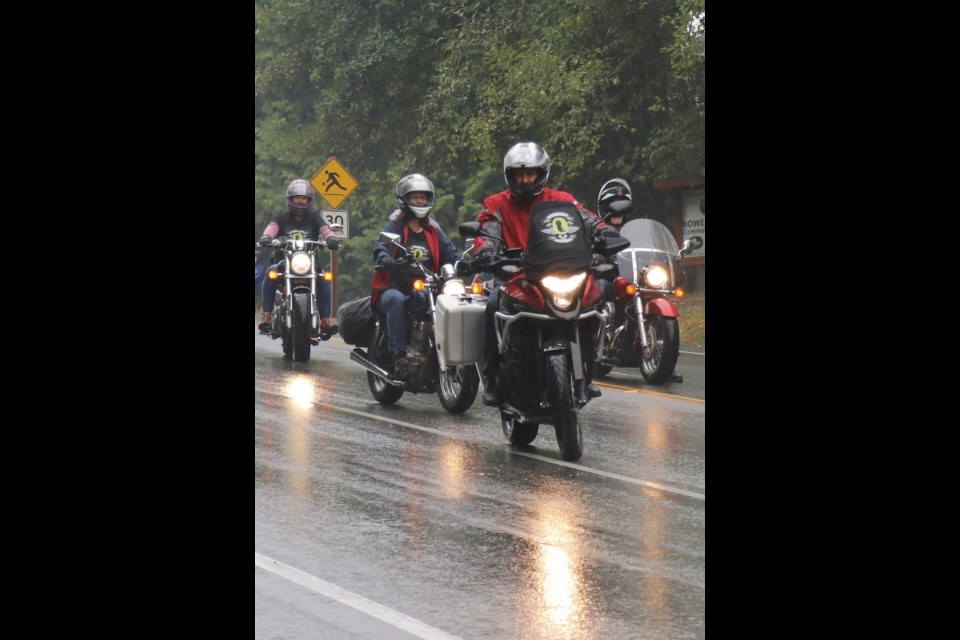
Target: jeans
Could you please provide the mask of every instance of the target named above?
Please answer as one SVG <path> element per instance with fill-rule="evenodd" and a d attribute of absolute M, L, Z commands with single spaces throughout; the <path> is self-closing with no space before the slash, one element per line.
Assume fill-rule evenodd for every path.
<path fill-rule="evenodd" d="M 406 296 L 397 289 L 385 289 L 378 297 L 376 305 L 378 311 L 385 314 L 387 321 L 388 349 L 395 352 L 406 352 L 407 323 L 406 312 L 404 302 Z"/>
<path fill-rule="evenodd" d="M 331 310 L 332 287 L 330 282 L 318 277 L 317 284 L 317 290 L 319 317 L 329 317 Z M 263 282 L 262 291 L 262 302 L 264 312 L 272 312 L 275 305 L 275 296 L 277 285 L 277 280 L 272 280 L 268 277 L 265 277 Z M 283 261 L 270 268 L 282 272 L 284 265 Z"/>
<path fill-rule="evenodd" d="M 407 342 L 407 309 L 405 304 L 406 296 L 397 289 L 385 289 L 378 297 L 376 305 L 378 311 L 386 315 L 387 325 L 388 349 L 395 352 L 406 352 L 408 347 Z M 422 292 L 415 292 L 411 297 L 412 311 L 413 315 L 419 318 L 426 317 L 429 311 L 428 297 Z"/>

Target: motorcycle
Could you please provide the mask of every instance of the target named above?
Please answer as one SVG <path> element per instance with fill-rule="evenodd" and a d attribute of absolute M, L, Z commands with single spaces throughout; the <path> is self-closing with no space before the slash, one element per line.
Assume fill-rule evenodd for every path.
<path fill-rule="evenodd" d="M 615 367 L 639 367 L 641 375 L 648 384 L 660 384 L 672 376 L 678 359 L 680 342 L 678 310 L 670 296 L 682 297 L 685 274 L 682 256 L 693 249 L 689 240 L 679 249 L 672 235 L 664 225 L 652 219 L 635 219 L 627 222 L 620 230 L 620 235 L 630 241 L 630 247 L 617 254 L 616 262 L 619 273 L 613 280 L 613 301 L 606 302 L 608 319 L 603 334 L 603 340 L 596 367 L 596 375 L 605 376 Z M 611 203 L 611 215 L 627 215 L 634 205 L 630 200 Z"/>
<path fill-rule="evenodd" d="M 574 462 L 582 457 L 583 438 L 579 412 L 590 400 L 586 387 L 582 352 L 599 342 L 605 319 L 602 292 L 594 280 L 597 272 L 591 266 L 594 252 L 608 257 L 629 245 L 626 239 L 605 237 L 589 238 L 576 206 L 565 202 L 542 202 L 532 208 L 529 240 L 526 253 L 516 248 L 475 260 L 467 265 L 471 271 L 492 273 L 505 283 L 501 286 L 499 310 L 495 312 L 495 332 L 500 358 L 496 381 L 501 393 L 500 417 L 503 433 L 511 444 L 521 446 L 531 444 L 538 435 L 540 424 L 553 424 L 562 459 Z M 459 224 L 460 235 L 493 237 L 481 230 L 478 221 Z"/>
<path fill-rule="evenodd" d="M 383 405 L 395 404 L 407 391 L 414 393 L 437 393 L 441 405 L 451 414 L 463 413 L 473 405 L 479 386 L 479 372 L 476 361 L 481 356 L 481 346 L 463 342 L 464 335 L 475 332 L 458 330 L 462 321 L 472 327 L 482 327 L 482 316 L 485 300 L 482 296 L 469 293 L 453 265 L 443 264 L 439 274 L 433 274 L 420 262 L 412 258 L 401 243 L 399 234 L 381 232 L 377 240 L 381 245 L 393 244 L 401 250 L 392 269 L 408 269 L 415 278 L 405 301 L 408 331 L 408 343 L 419 355 L 417 363 L 411 363 L 400 371 L 393 370 L 390 352 L 388 348 L 386 315 L 375 309 L 376 322 L 367 351 L 357 346 L 350 354 L 350 359 L 367 369 L 368 386 L 374 398 Z"/>
<path fill-rule="evenodd" d="M 307 232 L 300 230 L 291 230 L 287 236 L 274 239 L 268 244 L 282 254 L 279 270 L 271 267 L 266 276 L 278 281 L 273 322 L 269 335 L 273 339 L 281 338 L 284 356 L 296 362 L 307 362 L 310 357 L 311 346 L 317 346 L 320 341 L 328 340 L 332 335 L 320 333 L 320 316 L 317 301 L 317 286 L 320 279 L 332 282 L 333 274 L 319 266 L 320 251 L 328 246 L 324 240 L 313 241 L 307 238 Z M 342 228 L 342 224 L 329 225 L 334 232 Z"/>

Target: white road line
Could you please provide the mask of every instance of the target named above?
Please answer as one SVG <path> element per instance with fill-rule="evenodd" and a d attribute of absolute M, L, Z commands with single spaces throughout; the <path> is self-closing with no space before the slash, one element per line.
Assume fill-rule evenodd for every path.
<path fill-rule="evenodd" d="M 682 489 L 629 477 L 614 473 L 587 467 L 577 464 L 512 449 L 509 444 L 503 446 L 510 454 L 531 458 L 548 463 L 566 467 L 589 473 L 659 490 L 669 493 L 691 497 L 696 499 L 705 500 L 705 494 Z M 490 445 L 488 441 L 472 438 L 402 421 L 331 404 L 315 402 L 311 404 L 325 406 L 334 410 L 429 433 L 439 436 L 483 446 Z M 290 396 L 263 388 L 255 387 L 255 391 L 267 394 L 290 398 Z"/>
<path fill-rule="evenodd" d="M 344 589 L 259 553 L 255 552 L 255 565 L 318 593 L 385 622 L 414 636 L 428 640 L 459 640 L 459 636 L 452 635 Z"/>

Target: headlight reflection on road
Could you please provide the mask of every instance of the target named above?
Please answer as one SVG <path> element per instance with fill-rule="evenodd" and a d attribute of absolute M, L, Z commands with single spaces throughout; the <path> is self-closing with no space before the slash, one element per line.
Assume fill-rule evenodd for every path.
<path fill-rule="evenodd" d="M 315 392 L 312 380 L 306 376 L 299 375 L 291 378 L 285 387 L 285 395 L 292 400 L 293 410 L 292 420 L 285 425 L 287 444 L 286 448 L 290 463 L 287 473 L 287 483 L 298 498 L 308 500 L 310 495 L 310 438 L 308 418 L 313 406 Z"/>
<path fill-rule="evenodd" d="M 537 510 L 537 522 L 534 529 L 540 542 L 537 556 L 541 602 L 530 611 L 540 609 L 538 625 L 544 630 L 549 629 L 548 637 L 558 633 L 562 636 L 572 633 L 584 613 L 587 597 L 580 582 L 577 565 L 580 560 L 576 551 L 579 543 L 571 526 L 570 515 L 577 512 L 577 505 L 571 505 L 567 496 L 546 497 Z"/>
<path fill-rule="evenodd" d="M 314 401 L 314 387 L 312 381 L 305 376 L 297 376 L 292 378 L 287 384 L 285 394 L 292 399 L 297 406 L 302 409 L 310 409 Z"/>
<path fill-rule="evenodd" d="M 467 468 L 472 464 L 470 450 L 467 445 L 457 440 L 450 439 L 442 443 L 439 457 L 443 482 L 443 495 L 448 498 L 462 498 L 464 494 L 460 488 L 465 479 Z"/>

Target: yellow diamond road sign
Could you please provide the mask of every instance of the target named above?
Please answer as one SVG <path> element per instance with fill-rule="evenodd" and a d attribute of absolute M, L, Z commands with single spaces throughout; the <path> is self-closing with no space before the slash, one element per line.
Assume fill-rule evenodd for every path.
<path fill-rule="evenodd" d="M 313 177 L 310 182 L 317 192 L 333 209 L 337 209 L 341 203 L 345 199 L 358 187 L 358 183 L 334 157 L 330 157 L 327 162 Z"/>

